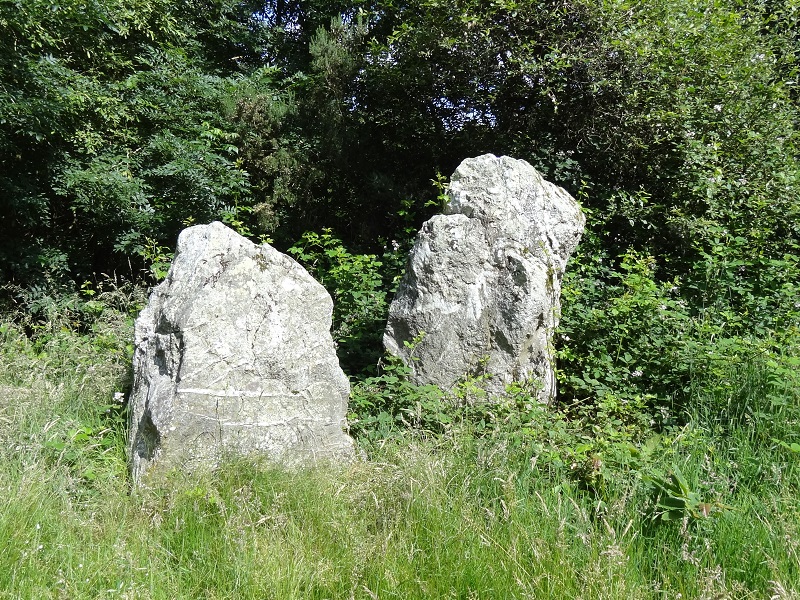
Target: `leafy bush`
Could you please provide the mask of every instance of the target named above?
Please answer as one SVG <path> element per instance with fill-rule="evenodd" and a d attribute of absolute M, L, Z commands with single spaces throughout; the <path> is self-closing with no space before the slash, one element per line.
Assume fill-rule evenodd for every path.
<path fill-rule="evenodd" d="M 686 302 L 679 297 L 679 280 L 660 282 L 656 279 L 656 260 L 651 256 L 630 250 L 620 257 L 610 256 L 602 250 L 596 232 L 592 230 L 598 224 L 590 222 L 590 230 L 568 268 L 564 279 L 561 324 L 558 334 L 559 396 L 563 402 L 614 403 L 636 403 L 669 408 L 675 401 L 680 405 L 688 390 L 690 371 L 684 360 L 686 339 L 694 334 L 690 310 Z"/>
<path fill-rule="evenodd" d="M 382 365 L 382 373 L 353 383 L 350 399 L 348 419 L 351 432 L 357 437 L 366 440 L 376 440 L 387 439 L 407 431 L 425 434 L 440 434 L 448 429 L 455 415 L 442 390 L 433 385 L 415 385 L 409 381 L 410 370 L 397 358 L 387 357 Z"/>
<path fill-rule="evenodd" d="M 399 276 L 398 269 L 403 259 L 397 257 L 399 248 L 386 248 L 382 259 L 374 254 L 357 254 L 350 252 L 331 230 L 327 229 L 320 234 L 312 232 L 305 233 L 297 244 L 288 249 L 288 253 L 295 257 L 331 294 L 333 301 L 333 337 L 338 346 L 339 357 L 345 371 L 353 375 L 374 370 L 382 353 L 381 342 L 389 307 L 389 294 L 393 289 Z"/>
<path fill-rule="evenodd" d="M 607 234 L 606 223 L 591 217 L 586 236 L 564 277 L 561 326 L 557 336 L 559 367 L 559 401 L 563 404 L 580 403 L 597 406 L 606 403 L 641 405 L 654 412 L 656 426 L 673 423 L 697 412 L 699 403 L 708 402 L 707 414 L 716 414 L 721 421 L 739 423 L 744 413 L 766 416 L 770 413 L 757 407 L 773 401 L 784 406 L 794 384 L 798 334 L 796 299 L 792 297 L 795 285 L 782 279 L 795 270 L 795 260 L 775 261 L 776 277 L 763 284 L 739 275 L 727 280 L 725 274 L 746 268 L 730 257 L 741 249 L 719 248 L 717 257 L 708 257 L 707 286 L 702 293 L 709 293 L 710 286 L 723 293 L 697 305 L 698 284 L 693 274 L 664 280 L 665 261 L 630 249 L 621 256 L 611 256 L 602 249 L 601 237 Z M 769 280 L 773 271 L 763 267 L 758 276 Z"/>
<path fill-rule="evenodd" d="M 150 246 L 172 245 L 179 229 L 188 221 L 205 222 L 222 217 L 238 204 L 251 205 L 250 181 L 237 156 L 240 139 L 230 118 L 237 91 L 267 86 L 266 77 L 245 82 L 238 76 L 240 60 L 252 49 L 258 34 L 247 26 L 253 18 L 242 3 L 220 2 L 213 6 L 190 2 L 177 7 L 160 0 L 131 2 L 124 6 L 112 0 L 103 0 L 88 6 L 69 0 L 56 6 L 36 1 L 0 5 L 0 22 L 5 33 L 0 43 L 0 114 L 0 203 L 4 217 L 0 227 L 0 279 L 28 288 L 47 287 L 49 292 L 74 292 L 74 285 L 99 273 L 126 273 L 129 278 L 140 278 Z"/>

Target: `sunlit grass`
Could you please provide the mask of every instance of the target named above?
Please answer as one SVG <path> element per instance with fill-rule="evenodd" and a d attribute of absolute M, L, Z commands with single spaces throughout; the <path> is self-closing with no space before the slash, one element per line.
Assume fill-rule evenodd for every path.
<path fill-rule="evenodd" d="M 10 324 L 4 327 L 0 378 L 0 491 L 0 598 L 411 598 L 796 598 L 800 588 L 800 486 L 796 456 L 766 446 L 746 428 L 715 429 L 717 425 L 696 419 L 675 433 L 647 469 L 665 471 L 678 465 L 693 491 L 722 506 L 706 519 L 687 516 L 666 523 L 658 519 L 651 488 L 636 470 L 616 474 L 599 492 L 569 470 L 545 469 L 505 432 L 475 437 L 466 424 L 437 436 L 405 435 L 365 447 L 367 459 L 353 465 L 289 473 L 243 459 L 203 475 L 174 474 L 160 484 L 131 493 L 125 467 L 124 430 L 112 400 L 127 378 L 124 345 L 92 343 L 92 337 L 56 330 L 45 345 L 35 348 Z"/>

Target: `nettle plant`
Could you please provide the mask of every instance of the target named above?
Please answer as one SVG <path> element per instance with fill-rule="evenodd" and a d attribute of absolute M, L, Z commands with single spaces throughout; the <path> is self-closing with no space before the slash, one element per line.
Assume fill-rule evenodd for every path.
<path fill-rule="evenodd" d="M 363 440 L 373 441 L 395 437 L 406 432 L 414 432 L 422 434 L 442 434 L 452 425 L 455 416 L 449 408 L 445 393 L 435 385 L 416 385 L 410 381 L 410 369 L 397 357 L 387 357 L 382 361 L 381 374 L 356 382 L 352 387 L 348 419 L 352 434 Z"/>

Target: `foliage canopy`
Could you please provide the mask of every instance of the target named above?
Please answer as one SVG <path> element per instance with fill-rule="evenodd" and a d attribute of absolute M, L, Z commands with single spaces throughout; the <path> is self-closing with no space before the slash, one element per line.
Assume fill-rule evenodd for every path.
<path fill-rule="evenodd" d="M 798 162 L 798 3 L 715 1 L 463 0 L 303 0 L 162 2 L 7 0 L 0 4 L 0 269 L 7 293 L 32 308 L 114 272 L 135 279 L 161 274 L 178 231 L 187 224 L 222 219 L 247 235 L 268 237 L 306 261 L 339 300 L 339 339 L 355 374 L 374 359 L 381 319 L 411 234 L 431 211 L 434 188 L 464 157 L 489 152 L 523 157 L 582 201 L 591 225 L 565 284 L 562 396 L 596 402 L 609 392 L 665 404 L 684 397 L 692 369 L 723 342 L 733 358 L 769 339 L 769 348 L 795 338 L 799 322 L 800 166 Z"/>

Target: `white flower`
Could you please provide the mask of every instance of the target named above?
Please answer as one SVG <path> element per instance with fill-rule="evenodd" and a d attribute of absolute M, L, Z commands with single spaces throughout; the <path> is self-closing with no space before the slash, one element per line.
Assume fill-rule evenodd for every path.
<path fill-rule="evenodd" d="M 713 107 L 716 112 L 721 112 L 723 107 L 721 104 L 717 104 Z"/>

